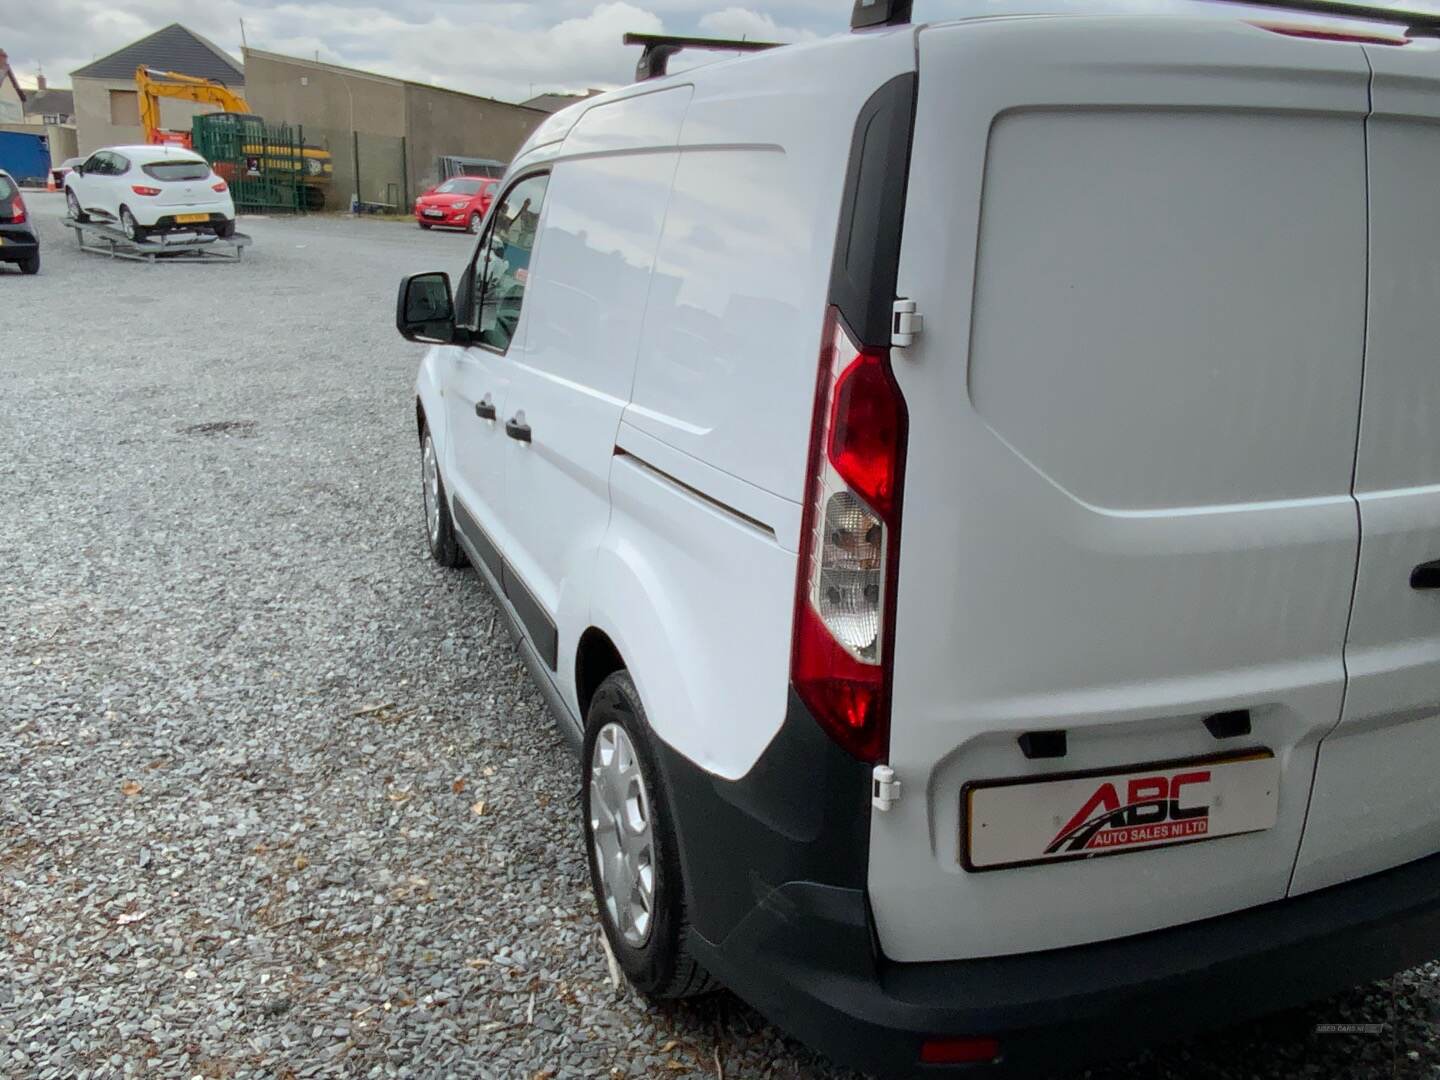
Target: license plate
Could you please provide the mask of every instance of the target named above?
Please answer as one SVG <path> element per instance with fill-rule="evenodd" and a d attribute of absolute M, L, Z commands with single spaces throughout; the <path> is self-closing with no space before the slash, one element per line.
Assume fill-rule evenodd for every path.
<path fill-rule="evenodd" d="M 1118 854 L 1266 830 L 1276 824 L 1280 765 L 1270 750 L 1253 750 L 1240 754 L 1080 772 L 1045 777 L 972 782 L 961 790 L 961 853 L 964 869 L 975 872 Z"/>
<path fill-rule="evenodd" d="M 184 214 L 176 215 L 175 222 L 182 224 L 209 222 L 210 218 L 210 214 Z"/>
<path fill-rule="evenodd" d="M 427 209 L 423 212 L 425 217 L 439 218 L 444 216 L 443 211 L 432 209 Z"/>

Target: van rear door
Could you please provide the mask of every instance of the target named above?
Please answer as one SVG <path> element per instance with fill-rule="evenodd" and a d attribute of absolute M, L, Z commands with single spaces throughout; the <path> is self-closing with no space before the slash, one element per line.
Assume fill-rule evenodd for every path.
<path fill-rule="evenodd" d="M 1440 850 L 1440 803 L 1435 776 L 1440 759 L 1440 569 L 1419 569 L 1440 558 L 1440 233 L 1434 202 L 1440 163 L 1440 45 L 1416 40 L 1403 48 L 1367 47 L 1374 70 L 1372 115 L 1368 122 L 1370 225 L 1370 294 L 1360 434 L 1355 484 L 1362 529 L 1358 578 L 1346 654 L 1349 682 L 1341 725 L 1321 744 L 1313 795 L 1292 891 L 1300 893 L 1387 868 Z"/>
<path fill-rule="evenodd" d="M 1365 126 L 1368 68 L 1359 45 L 1298 40 L 1244 24 L 1176 19 L 1061 17 L 981 20 L 920 30 L 918 101 L 897 292 L 917 302 L 925 331 L 891 360 L 910 413 L 900 550 L 890 762 L 904 787 L 898 802 L 872 817 L 869 888 L 882 949 L 892 960 L 925 961 L 1044 950 L 1151 930 L 1283 898 L 1295 863 L 1319 739 L 1339 721 L 1345 681 L 1343 650 L 1360 537 L 1351 486 L 1360 406 L 1366 285 Z M 1160 783 L 1174 797 L 1177 822 L 1201 805 L 1224 838 L 1149 847 L 1157 833 L 1118 833 L 1058 861 L 1045 848 L 1078 820 L 1121 812 Z M 1055 744 L 1022 735 L 1065 731 L 1064 756 Z M 1135 819 L 1169 812 L 1163 796 Z M 1042 788 L 988 786 L 1059 779 Z M 1189 824 L 1169 836 L 1197 839 Z"/>

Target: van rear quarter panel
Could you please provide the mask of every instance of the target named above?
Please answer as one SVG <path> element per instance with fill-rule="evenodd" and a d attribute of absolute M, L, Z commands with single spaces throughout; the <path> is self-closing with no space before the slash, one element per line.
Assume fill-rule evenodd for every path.
<path fill-rule="evenodd" d="M 869 886 L 882 948 L 897 961 L 942 960 L 1056 948 L 1174 925 L 1284 897 L 1300 839 L 1317 742 L 1338 720 L 1345 675 L 1341 656 L 1359 538 L 1351 484 L 1360 396 L 1366 259 L 1365 144 L 1368 68 L 1359 47 L 1296 41 L 1235 22 L 1067 17 L 986 21 L 921 30 L 916 129 L 898 289 L 925 313 L 925 333 L 891 360 L 911 414 L 900 553 L 890 762 L 905 786 L 900 802 L 872 818 Z M 1177 760 L 1260 745 L 1281 762 L 1278 823 L 1267 831 L 1159 850 L 981 873 L 963 869 L 961 787 L 969 782 Z M 1026 760 L 1016 742 L 1027 730 L 1068 730 L 1064 760 Z M 1227 709 L 1250 709 L 1255 734 L 1226 744 L 1209 735 L 1203 717 Z"/>
<path fill-rule="evenodd" d="M 681 158 L 653 277 L 628 423 L 698 459 L 781 497 L 800 502 L 839 208 L 855 121 L 862 104 L 881 83 L 914 67 L 914 30 L 907 29 L 783 49 L 695 72 L 695 90 L 681 135 Z"/>
<path fill-rule="evenodd" d="M 593 621 L 610 634 L 628 663 L 658 737 L 712 774 L 733 780 L 745 775 L 779 730 L 787 707 L 789 647 L 804 476 L 838 214 L 854 125 L 862 104 L 883 82 L 914 67 L 914 30 L 908 28 L 792 47 L 686 72 L 695 87 L 681 134 L 680 157 L 653 272 L 630 406 L 625 410 L 611 483 L 612 519 L 596 563 Z"/>

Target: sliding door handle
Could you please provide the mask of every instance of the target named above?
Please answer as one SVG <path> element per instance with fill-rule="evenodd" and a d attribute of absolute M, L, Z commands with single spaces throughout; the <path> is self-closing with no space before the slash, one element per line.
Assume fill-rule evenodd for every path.
<path fill-rule="evenodd" d="M 1412 572 L 1410 578 L 1410 584 L 1413 589 L 1420 590 L 1440 590 L 1440 560 L 1435 560 L 1418 565 Z"/>
<path fill-rule="evenodd" d="M 523 414 L 517 414 L 516 418 L 506 421 L 505 428 L 507 436 L 518 441 L 528 443 L 532 442 L 532 429 L 523 419 Z"/>

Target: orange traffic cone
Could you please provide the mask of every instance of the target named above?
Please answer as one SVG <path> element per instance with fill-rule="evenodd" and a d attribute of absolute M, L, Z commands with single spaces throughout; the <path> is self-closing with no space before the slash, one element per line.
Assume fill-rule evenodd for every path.
<path fill-rule="evenodd" d="M 47 181 L 46 188 L 47 192 L 54 192 L 58 190 L 55 178 L 55 172 L 52 170 L 47 173 Z"/>

